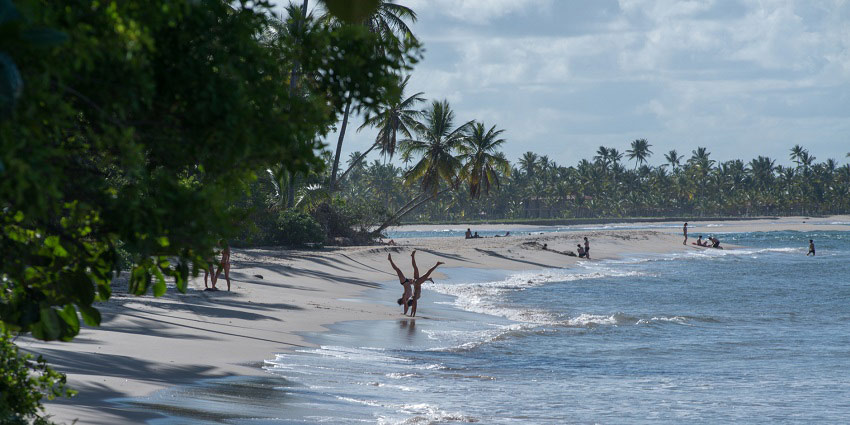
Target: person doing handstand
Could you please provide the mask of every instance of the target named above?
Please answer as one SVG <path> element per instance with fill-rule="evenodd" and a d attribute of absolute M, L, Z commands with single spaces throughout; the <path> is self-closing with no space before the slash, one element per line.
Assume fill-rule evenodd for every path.
<path fill-rule="evenodd" d="M 419 277 L 419 274 L 415 259 L 415 255 L 416 251 L 414 250 L 411 254 L 412 263 L 414 270 L 414 279 L 413 284 L 414 290 L 413 297 L 408 302 L 408 306 L 412 307 L 410 316 L 415 318 L 419 298 L 421 297 L 421 288 L 423 283 L 428 280 L 434 281 L 429 277 L 437 267 L 443 263 L 438 261 L 432 268 L 428 270 L 424 276 Z"/>
<path fill-rule="evenodd" d="M 395 265 L 392 258 L 390 253 L 388 255 L 388 259 L 392 267 L 396 272 L 398 276 L 400 283 L 403 287 L 403 292 L 402 297 L 397 300 L 398 304 L 404 307 L 404 314 L 406 315 L 409 307 L 407 302 L 412 295 L 412 281 L 404 276 L 403 272 Z"/>

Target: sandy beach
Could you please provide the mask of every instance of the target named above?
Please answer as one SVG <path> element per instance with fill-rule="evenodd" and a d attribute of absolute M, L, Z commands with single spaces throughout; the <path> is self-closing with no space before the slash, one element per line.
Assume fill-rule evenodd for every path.
<path fill-rule="evenodd" d="M 405 273 L 411 273 L 409 254 L 415 249 L 420 270 L 441 261 L 448 267 L 517 270 L 569 267 L 580 259 L 559 253 L 576 247 L 582 237 L 589 237 L 594 261 L 641 253 L 664 253 L 701 248 L 682 245 L 681 223 L 651 223 L 664 228 L 580 230 L 466 240 L 459 238 L 424 238 L 394 239 L 397 245 L 335 248 L 307 251 L 264 249 L 234 249 L 232 259 L 232 291 L 204 292 L 203 277 L 193 279 L 186 294 L 180 294 L 172 288 L 163 298 L 131 296 L 117 283 L 111 300 L 98 306 L 104 317 L 100 328 L 84 328 L 72 343 L 45 343 L 26 338 L 17 340 L 22 349 L 45 356 L 55 368 L 67 374 L 70 386 L 80 392 L 75 398 L 48 403 L 48 410 L 59 423 L 102 424 L 138 423 L 159 416 L 155 413 L 109 403 L 109 399 L 143 396 L 171 386 L 189 384 L 203 379 L 236 376 L 266 375 L 261 362 L 289 349 L 307 346 L 302 333 L 322 331 L 329 324 L 352 320 L 385 320 L 403 317 L 397 308 L 354 300 L 365 290 L 398 283 L 386 259 L 389 252 Z M 734 232 L 794 230 L 799 231 L 850 230 L 850 215 L 824 218 L 791 218 L 726 222 L 691 222 L 692 241 L 700 234 Z M 535 226 L 514 225 L 475 226 L 472 230 L 495 229 L 519 232 Z M 406 226 L 404 230 L 421 231 L 469 227 L 460 225 L 445 226 Z M 225 289 L 223 278 L 217 285 Z M 434 277 L 440 279 L 439 269 Z"/>

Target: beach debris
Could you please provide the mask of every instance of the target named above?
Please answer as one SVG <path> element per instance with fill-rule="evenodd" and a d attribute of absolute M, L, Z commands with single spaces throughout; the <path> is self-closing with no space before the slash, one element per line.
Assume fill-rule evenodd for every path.
<path fill-rule="evenodd" d="M 253 277 L 255 277 L 259 279 L 263 279 L 263 276 L 259 274 L 254 274 Z"/>

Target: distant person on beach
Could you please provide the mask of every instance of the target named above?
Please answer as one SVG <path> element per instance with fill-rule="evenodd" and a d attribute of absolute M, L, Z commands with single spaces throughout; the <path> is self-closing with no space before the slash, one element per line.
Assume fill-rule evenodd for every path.
<path fill-rule="evenodd" d="M 388 255 L 388 259 L 392 267 L 396 272 L 400 281 L 400 283 L 403 287 L 403 293 L 402 297 L 397 300 L 398 304 L 404 307 L 404 314 L 407 314 L 408 308 L 408 301 L 412 294 L 412 285 L 413 281 L 405 277 L 403 273 L 394 263 L 390 252 Z"/>
<path fill-rule="evenodd" d="M 469 227 L 466 231 L 465 236 L 466 239 L 469 239 L 473 237 L 472 233 L 470 228 Z"/>
<path fill-rule="evenodd" d="M 710 240 L 712 244 L 711 245 L 712 248 L 718 248 L 722 249 L 720 246 L 720 241 L 716 237 L 710 236 L 708 239 Z"/>
<path fill-rule="evenodd" d="M 207 265 L 204 269 L 204 278 L 205 290 L 216 290 L 215 286 L 216 282 L 216 276 L 214 272 L 214 266 L 215 268 L 214 259 L 216 254 L 211 258 L 207 258 Z M 208 286 L 208 280 L 212 280 L 212 289 Z"/>
<path fill-rule="evenodd" d="M 588 260 L 591 259 L 590 256 L 590 252 L 589 241 L 587 237 L 584 237 L 584 246 L 585 256 Z"/>
<path fill-rule="evenodd" d="M 809 250 L 806 256 L 809 256 L 810 253 L 813 256 L 815 256 L 815 247 L 813 242 L 814 241 L 810 239 L 809 242 Z"/>
<path fill-rule="evenodd" d="M 427 280 L 431 280 L 430 276 L 437 267 L 443 263 L 438 261 L 432 268 L 427 271 L 425 275 L 420 277 L 415 258 L 416 249 L 411 254 L 411 259 L 414 270 L 414 277 L 413 282 L 414 292 L 412 297 L 407 302 L 407 307 L 411 307 L 411 317 L 415 317 L 418 300 L 421 296 L 421 285 Z"/>
<path fill-rule="evenodd" d="M 699 236 L 695 244 L 698 246 L 704 246 L 703 243 L 702 235 L 699 235 Z"/>
<path fill-rule="evenodd" d="M 231 267 L 230 260 L 230 251 L 229 246 L 226 242 L 222 241 L 221 244 L 225 247 L 222 251 L 222 256 L 221 261 L 217 270 L 215 276 L 212 281 L 213 287 L 215 289 L 215 284 L 221 273 L 224 269 L 225 278 L 227 283 L 227 290 L 230 291 L 231 287 L 231 281 L 229 276 L 229 272 Z"/>
<path fill-rule="evenodd" d="M 477 231 L 476 231 L 473 236 L 472 238 L 480 238 L 481 236 L 480 237 Z"/>
<path fill-rule="evenodd" d="M 579 243 L 577 246 L 578 257 L 581 258 L 585 258 L 586 256 L 586 254 L 584 249 Z"/>
<path fill-rule="evenodd" d="M 687 244 L 688 234 L 688 230 L 687 228 L 688 224 L 689 223 L 685 222 L 683 227 L 683 231 L 684 237 L 683 245 L 685 245 Z"/>

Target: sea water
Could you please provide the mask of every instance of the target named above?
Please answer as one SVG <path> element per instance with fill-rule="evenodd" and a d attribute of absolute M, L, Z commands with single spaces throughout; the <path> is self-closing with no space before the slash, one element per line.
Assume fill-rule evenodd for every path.
<path fill-rule="evenodd" d="M 822 232 L 725 233 L 722 241 L 747 247 L 730 251 L 689 247 L 684 252 L 664 255 L 631 255 L 618 260 L 583 262 L 576 267 L 511 273 L 492 270 L 444 269 L 449 278 L 425 286 L 417 317 L 390 321 L 341 323 L 313 338 L 320 346 L 279 354 L 264 366 L 271 373 L 261 408 L 216 422 L 255 424 L 312 423 L 440 424 L 473 422 L 491 424 L 632 423 L 847 423 L 850 411 L 850 232 Z M 370 294 L 391 305 L 400 293 L 397 283 Z M 807 257 L 808 239 L 816 239 L 817 257 Z"/>

